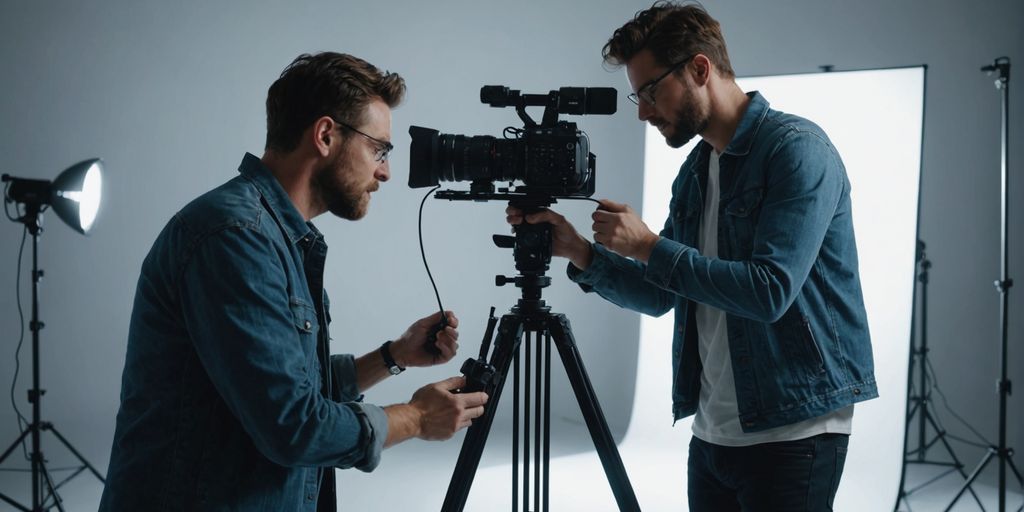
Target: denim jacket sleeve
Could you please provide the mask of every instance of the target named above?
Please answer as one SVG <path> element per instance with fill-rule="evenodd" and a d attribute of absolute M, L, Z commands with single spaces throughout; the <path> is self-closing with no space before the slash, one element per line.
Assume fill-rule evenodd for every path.
<path fill-rule="evenodd" d="M 569 277 L 588 290 L 590 286 L 616 304 L 648 314 L 660 315 L 672 307 L 677 295 L 721 309 L 731 314 L 764 322 L 774 322 L 782 316 L 795 299 L 809 274 L 846 186 L 845 173 L 833 147 L 819 135 L 806 131 L 792 130 L 780 139 L 766 162 L 764 192 L 759 221 L 753 236 L 751 257 L 740 262 L 702 256 L 697 249 L 679 242 L 672 231 L 670 218 L 666 223 L 646 265 L 613 253 L 594 243 L 594 260 L 585 272 L 570 265 Z"/>
<path fill-rule="evenodd" d="M 751 257 L 747 260 L 735 261 L 704 257 L 694 248 L 664 237 L 657 243 L 648 261 L 644 278 L 658 287 L 742 317 L 770 323 L 777 321 L 788 309 L 803 286 L 817 257 L 847 185 L 842 163 L 831 144 L 815 133 L 795 129 L 782 136 L 766 162 L 763 197 L 759 219 L 753 233 Z"/>
<path fill-rule="evenodd" d="M 386 437 L 386 423 L 379 429 L 381 410 L 368 405 L 353 406 L 328 400 L 320 391 L 320 377 L 313 358 L 304 349 L 291 310 L 291 299 L 285 272 L 276 262 L 281 258 L 272 242 L 261 232 L 251 226 L 238 226 L 221 230 L 200 240 L 181 270 L 180 290 L 185 324 L 194 342 L 196 352 L 214 387 L 260 451 L 271 460 L 284 466 L 324 466 L 355 467 L 370 472 L 379 462 L 380 450 Z"/>
<path fill-rule="evenodd" d="M 593 259 L 585 272 L 569 262 L 567 270 L 568 277 L 580 285 L 585 292 L 596 292 L 602 297 L 619 306 L 653 316 L 660 316 L 674 307 L 674 294 L 644 279 L 645 265 L 607 250 L 603 245 L 592 243 Z M 667 223 L 661 233 L 662 237 L 671 237 L 671 225 Z"/>

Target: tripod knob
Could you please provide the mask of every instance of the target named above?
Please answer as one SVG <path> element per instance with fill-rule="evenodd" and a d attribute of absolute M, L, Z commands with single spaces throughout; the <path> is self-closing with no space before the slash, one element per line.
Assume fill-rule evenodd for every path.
<path fill-rule="evenodd" d="M 505 276 L 501 275 L 495 275 L 495 286 L 503 286 L 506 284 L 515 283 L 515 278 Z"/>
<path fill-rule="evenodd" d="M 506 235 L 492 235 L 493 242 L 497 247 L 502 248 L 515 248 L 515 237 Z"/>

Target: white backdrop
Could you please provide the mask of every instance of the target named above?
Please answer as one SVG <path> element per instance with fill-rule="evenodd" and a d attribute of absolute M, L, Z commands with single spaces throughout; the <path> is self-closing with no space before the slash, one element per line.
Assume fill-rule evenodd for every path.
<path fill-rule="evenodd" d="M 925 68 L 913 68 L 805 74 L 738 79 L 744 91 L 760 90 L 774 108 L 812 119 L 827 132 L 843 158 L 851 181 L 854 222 L 858 245 L 861 276 L 881 397 L 856 406 L 848 460 L 836 502 L 836 511 L 856 512 L 893 510 L 897 499 L 902 462 L 915 269 Z M 692 418 L 672 425 L 670 401 L 672 314 L 656 318 L 642 316 L 635 400 L 629 430 L 619 449 L 643 511 L 687 511 L 685 491 L 687 446 L 690 441 Z M 614 500 L 595 452 L 551 460 L 553 510 L 615 510 Z M 682 161 L 697 141 L 675 151 L 667 146 L 657 129 L 647 128 L 645 148 L 643 218 L 656 231 L 667 218 L 671 184 Z M 480 470 L 467 510 L 483 505 L 482 497 L 506 499 L 509 469 L 507 465 Z"/>

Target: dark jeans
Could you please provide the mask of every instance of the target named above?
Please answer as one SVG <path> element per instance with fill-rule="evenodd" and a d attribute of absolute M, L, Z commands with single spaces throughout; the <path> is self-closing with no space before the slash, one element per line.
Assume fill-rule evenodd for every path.
<path fill-rule="evenodd" d="M 800 440 L 756 445 L 745 447 L 728 447 L 711 444 L 693 437 L 690 444 L 688 466 L 688 499 L 691 512 L 808 512 L 831 511 L 845 462 L 849 436 L 842 434 L 823 434 Z"/>

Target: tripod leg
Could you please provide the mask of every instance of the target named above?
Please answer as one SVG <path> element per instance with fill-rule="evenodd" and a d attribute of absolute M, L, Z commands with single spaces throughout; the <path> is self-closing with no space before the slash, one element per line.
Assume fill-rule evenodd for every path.
<path fill-rule="evenodd" d="M 522 320 L 512 315 L 506 315 L 501 318 L 491 358 L 491 364 L 496 370 L 487 406 L 483 415 L 474 421 L 467 431 L 442 508 L 442 512 L 463 512 L 466 502 L 498 405 L 502 390 L 513 356 L 519 348 L 523 331 Z"/>
<path fill-rule="evenodd" d="M 530 477 L 531 453 L 530 449 L 531 441 L 530 431 L 531 409 L 531 371 L 532 355 L 531 350 L 532 344 L 529 339 L 530 333 L 526 333 L 527 341 L 525 345 L 522 349 L 524 356 L 524 385 L 523 394 L 524 398 L 523 415 L 523 442 L 522 497 L 524 509 L 528 509 L 530 505 Z"/>
<path fill-rule="evenodd" d="M 544 479 L 542 484 L 543 492 L 543 506 L 540 510 L 546 511 L 550 510 L 549 503 L 549 484 L 550 480 L 549 476 L 550 460 L 550 386 L 551 364 L 551 337 L 549 333 L 544 338 L 545 355 L 544 356 L 545 368 L 544 372 L 545 380 L 544 387 L 545 391 L 544 396 L 544 427 L 543 436 L 544 440 L 543 455 L 543 467 Z"/>
<path fill-rule="evenodd" d="M 534 510 L 540 512 L 541 500 L 542 492 L 547 490 L 542 487 L 541 473 L 544 463 L 542 448 L 544 441 L 542 422 L 546 417 L 544 410 L 547 404 L 544 400 L 544 365 L 543 347 L 542 340 L 547 337 L 538 332 L 534 335 L 536 355 L 536 375 L 535 390 L 536 410 L 534 426 L 535 437 L 534 452 L 534 481 L 535 485 L 534 504 Z"/>
<path fill-rule="evenodd" d="M 585 370 L 574 340 L 568 320 L 565 315 L 557 314 L 548 317 L 548 330 L 552 335 L 594 443 L 620 511 L 640 511 L 639 505 L 611 433 Z"/>
<path fill-rule="evenodd" d="M 515 511 L 519 510 L 518 500 L 519 478 L 518 470 L 519 466 L 519 446 L 520 418 L 519 414 L 520 400 L 520 371 L 521 361 L 519 351 L 516 351 L 513 356 L 514 365 L 513 378 L 513 386 L 512 437 L 512 510 Z"/>
<path fill-rule="evenodd" d="M 67 449 L 98 479 L 103 483 L 105 483 L 105 479 L 92 464 L 89 463 L 56 429 L 51 423 L 45 423 L 43 426 L 44 430 L 50 430 Z"/>

